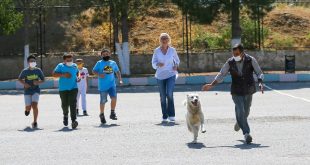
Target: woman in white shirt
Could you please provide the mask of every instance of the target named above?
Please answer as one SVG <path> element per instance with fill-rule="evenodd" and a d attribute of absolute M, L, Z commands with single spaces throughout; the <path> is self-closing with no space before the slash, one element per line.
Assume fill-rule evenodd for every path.
<path fill-rule="evenodd" d="M 177 71 L 180 61 L 176 51 L 175 48 L 174 48 L 170 46 L 171 42 L 171 40 L 170 36 L 166 33 L 162 33 L 159 38 L 160 42 L 160 46 L 155 49 L 154 52 L 152 59 L 152 66 L 156 71 L 155 76 L 157 79 L 159 88 L 161 105 L 163 122 L 168 122 L 168 118 L 171 122 L 175 122 L 175 110 L 174 103 L 173 94 L 175 83 L 178 73 Z"/>

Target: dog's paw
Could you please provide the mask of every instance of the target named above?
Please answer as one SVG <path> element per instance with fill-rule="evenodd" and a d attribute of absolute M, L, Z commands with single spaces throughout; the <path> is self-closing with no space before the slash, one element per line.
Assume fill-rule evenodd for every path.
<path fill-rule="evenodd" d="M 206 130 L 203 130 L 200 132 L 205 133 L 206 133 Z"/>

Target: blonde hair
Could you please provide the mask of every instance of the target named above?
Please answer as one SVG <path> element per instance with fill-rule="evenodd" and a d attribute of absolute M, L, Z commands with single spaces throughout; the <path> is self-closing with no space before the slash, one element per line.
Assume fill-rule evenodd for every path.
<path fill-rule="evenodd" d="M 167 33 L 161 33 L 159 38 L 160 46 L 161 44 L 161 40 L 163 37 L 167 37 L 169 41 L 168 44 L 171 45 L 171 38 L 169 34 Z"/>

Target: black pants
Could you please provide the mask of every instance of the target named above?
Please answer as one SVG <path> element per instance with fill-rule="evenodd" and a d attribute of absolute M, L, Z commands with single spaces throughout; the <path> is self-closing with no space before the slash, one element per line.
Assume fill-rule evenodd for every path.
<path fill-rule="evenodd" d="M 76 105 L 77 99 L 76 101 L 78 90 L 76 87 L 75 89 L 63 91 L 59 91 L 60 96 L 61 100 L 61 104 L 63 112 L 63 115 L 66 117 L 68 117 L 69 109 L 70 106 L 70 112 L 71 120 L 74 121 L 76 120 Z"/>

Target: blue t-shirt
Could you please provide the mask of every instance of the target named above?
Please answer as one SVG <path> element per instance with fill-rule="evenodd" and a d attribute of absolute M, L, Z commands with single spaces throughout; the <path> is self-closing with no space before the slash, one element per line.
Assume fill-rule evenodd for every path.
<path fill-rule="evenodd" d="M 20 73 L 19 78 L 20 79 L 24 80 L 25 82 L 26 83 L 30 85 L 30 88 L 24 89 L 24 95 L 33 95 L 35 93 L 40 93 L 40 87 L 38 85 L 34 85 L 33 82 L 34 80 L 38 81 L 39 80 L 45 80 L 44 75 L 40 68 L 36 68 L 32 69 L 28 68 L 26 68 Z"/>
<path fill-rule="evenodd" d="M 101 60 L 97 62 L 93 69 L 93 71 L 94 71 L 100 74 L 105 74 L 105 76 L 104 78 L 100 78 L 98 75 L 98 90 L 101 91 L 106 91 L 112 87 L 116 86 L 115 77 L 115 73 L 119 71 L 119 69 L 115 61 L 110 60 L 108 61 Z"/>
<path fill-rule="evenodd" d="M 66 73 L 70 73 L 71 75 L 71 77 L 70 78 L 60 77 L 59 80 L 59 91 L 71 90 L 77 88 L 77 79 L 78 69 L 76 64 L 74 64 L 71 66 L 70 67 L 66 65 L 63 63 L 59 63 L 54 70 L 55 73 L 62 73 L 62 74 Z"/>

